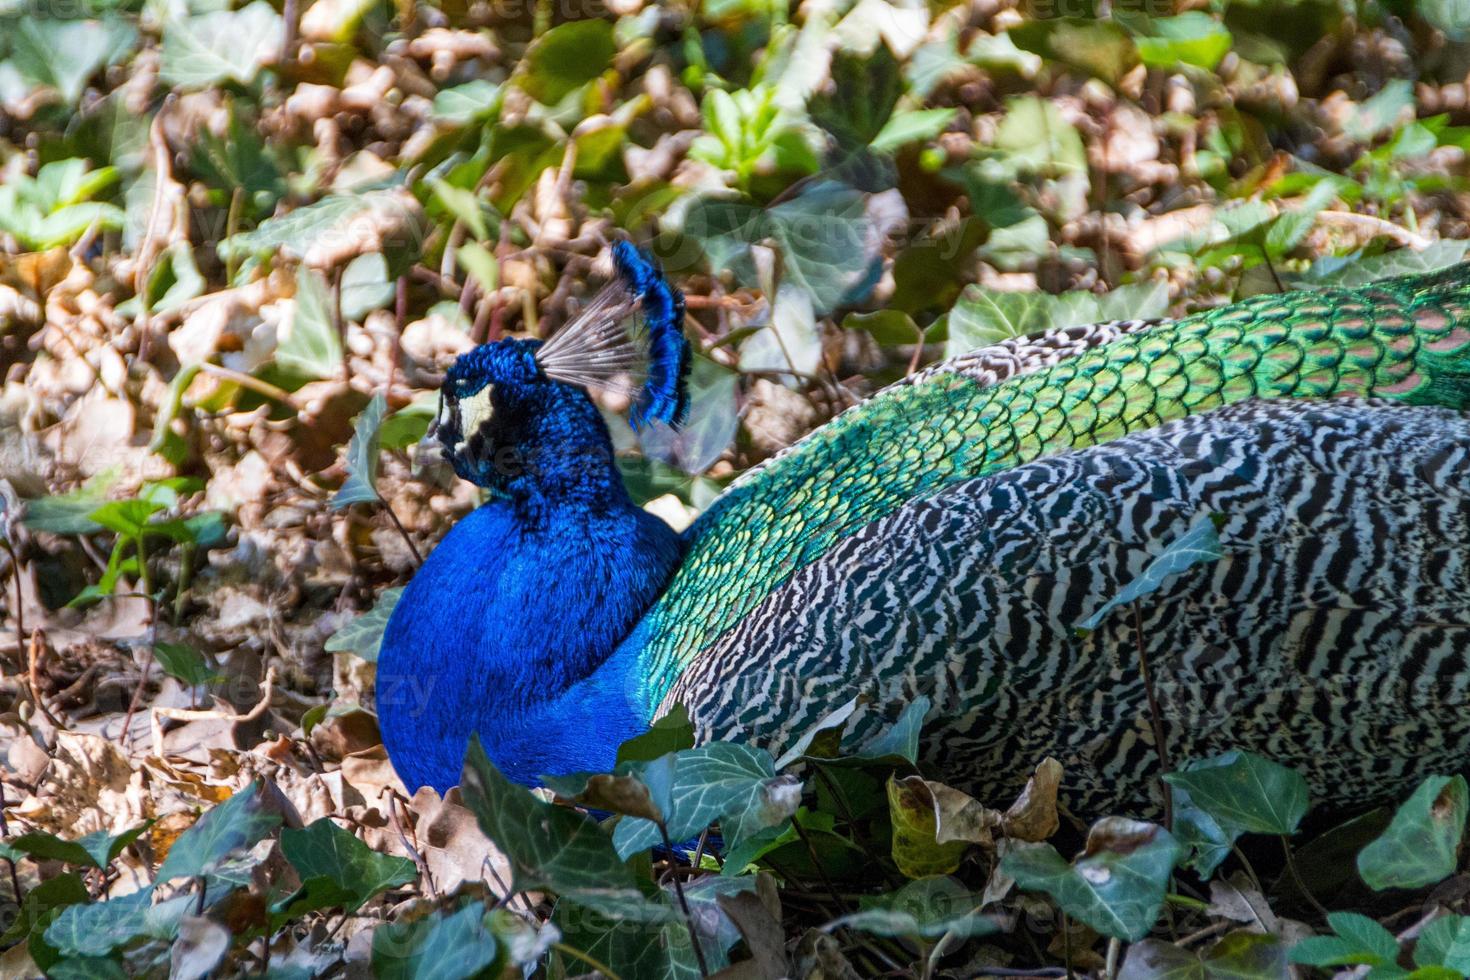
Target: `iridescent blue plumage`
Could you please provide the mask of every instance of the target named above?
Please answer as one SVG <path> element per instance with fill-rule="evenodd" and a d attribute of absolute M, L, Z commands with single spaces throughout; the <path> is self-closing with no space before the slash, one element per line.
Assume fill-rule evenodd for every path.
<path fill-rule="evenodd" d="M 682 554 L 678 537 L 666 524 L 632 504 L 615 465 L 610 437 L 597 409 L 583 388 L 549 376 L 540 341 L 506 339 L 462 355 L 446 374 L 435 434 L 458 475 L 488 490 L 492 498 L 453 528 L 410 582 L 389 621 L 379 656 L 377 701 L 384 742 L 405 785 L 445 789 L 457 783 L 469 735 L 476 731 L 490 757 L 512 777 L 529 782 L 546 772 L 604 768 L 612 762 L 607 749 L 641 730 L 647 722 L 636 700 L 635 657 L 609 657 L 660 592 Z M 567 326 L 596 340 L 563 343 L 558 367 L 579 377 L 611 378 L 610 367 L 636 368 L 610 339 L 624 327 L 614 319 L 641 313 L 653 354 L 640 404 L 643 417 L 673 423 L 683 414 L 687 345 L 682 336 L 682 297 L 665 282 L 657 267 L 630 245 L 614 247 L 618 280 L 591 307 L 602 319 Z"/>

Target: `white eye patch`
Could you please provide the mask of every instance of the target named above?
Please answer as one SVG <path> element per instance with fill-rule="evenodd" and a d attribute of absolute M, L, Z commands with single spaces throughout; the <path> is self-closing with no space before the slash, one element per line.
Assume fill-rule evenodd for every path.
<path fill-rule="evenodd" d="M 460 400 L 459 405 L 461 415 L 462 431 L 467 440 L 478 433 L 482 425 L 490 421 L 493 415 L 492 391 L 495 385 L 487 384 L 473 395 Z"/>

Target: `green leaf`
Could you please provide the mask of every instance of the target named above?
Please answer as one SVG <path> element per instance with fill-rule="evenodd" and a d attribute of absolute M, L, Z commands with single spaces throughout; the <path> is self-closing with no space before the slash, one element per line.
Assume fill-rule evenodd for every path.
<path fill-rule="evenodd" d="M 954 120 L 959 110 L 953 108 L 935 108 L 929 109 L 904 110 L 892 116 L 870 143 L 872 149 L 883 152 L 894 152 L 908 145 L 933 139 L 946 130 Z"/>
<path fill-rule="evenodd" d="M 839 51 L 833 57 L 830 71 L 831 87 L 809 100 L 809 112 L 812 122 L 832 135 L 840 148 L 850 151 L 876 140 L 889 121 L 902 90 L 899 64 L 886 44 L 880 42 L 867 58 L 848 51 Z M 721 135 L 724 139 L 732 129 L 728 118 L 732 106 L 721 105 Z"/>
<path fill-rule="evenodd" d="M 396 587 L 385 590 L 380 596 L 372 609 L 356 617 L 340 628 L 326 641 L 325 648 L 328 652 L 350 652 L 370 662 L 376 662 L 380 650 L 383 634 L 393 611 L 405 587 Z"/>
<path fill-rule="evenodd" d="M 1081 17 L 1049 17 L 1032 20 L 1013 27 L 1007 33 L 1018 48 L 1079 69 L 1113 85 L 1138 63 L 1139 54 L 1127 32 L 1114 21 Z"/>
<path fill-rule="evenodd" d="M 380 980 L 464 980 L 486 974 L 496 961 L 500 950 L 494 934 L 485 924 L 486 910 L 480 902 L 469 900 L 456 911 L 437 910 L 427 916 L 415 920 L 387 923 L 374 930 L 372 945 L 372 974 Z"/>
<path fill-rule="evenodd" d="M 382 448 L 390 450 L 403 449 L 416 444 L 424 438 L 430 425 L 437 414 L 438 400 L 436 393 L 427 392 L 420 395 L 410 404 L 388 416 L 379 429 L 379 441 Z"/>
<path fill-rule="evenodd" d="M 840 303 L 850 301 L 866 279 L 880 244 L 866 215 L 864 199 L 857 191 L 826 181 L 812 187 L 795 198 L 763 212 L 740 201 L 701 198 L 692 203 L 684 215 L 683 232 L 699 242 L 712 269 L 730 269 L 745 286 L 761 287 L 750 252 L 751 245 L 769 241 L 780 253 L 782 282 L 796 285 L 810 297 L 814 315 L 821 316 Z"/>
<path fill-rule="evenodd" d="M 590 19 L 561 24 L 543 33 L 528 51 L 522 63 L 524 71 L 518 77 L 519 84 L 531 97 L 546 105 L 558 104 L 573 91 L 602 74 L 608 68 L 617 52 L 612 23 L 602 19 Z"/>
<path fill-rule="evenodd" d="M 255 0 L 239 10 L 220 10 L 169 20 L 164 26 L 160 75 L 164 82 L 180 88 L 211 88 L 226 82 L 247 85 L 254 79 L 261 66 L 271 61 L 277 53 L 282 35 L 281 16 L 264 0 Z"/>
<path fill-rule="evenodd" d="M 866 331 L 879 345 L 890 346 L 912 344 L 921 342 L 921 334 L 912 317 L 907 313 L 897 309 L 886 309 L 868 313 L 849 313 L 843 319 L 842 328 Z"/>
<path fill-rule="evenodd" d="M 442 179 L 436 178 L 428 182 L 435 196 L 447 211 L 466 226 L 477 241 L 484 241 L 490 234 L 484 211 L 484 206 L 474 191 L 457 187 Z"/>
<path fill-rule="evenodd" d="M 636 885 L 631 868 L 620 859 L 607 833 L 593 819 L 570 809 L 542 802 L 526 789 L 509 781 L 490 761 L 475 736 L 467 754 L 461 787 L 465 806 L 473 812 L 482 831 L 504 853 L 512 870 L 513 886 L 517 891 L 545 889 L 600 906 L 627 904 L 634 908 L 646 904 Z"/>
<path fill-rule="evenodd" d="M 501 102 L 502 91 L 499 85 L 484 79 L 475 79 L 466 83 L 442 89 L 435 94 L 430 114 L 431 118 L 455 125 L 467 125 L 494 116 Z"/>
<path fill-rule="evenodd" d="M 917 760 L 919 743 L 922 727 L 932 705 L 931 701 L 926 695 L 919 695 L 906 704 L 900 716 L 894 724 L 876 736 L 864 746 L 856 758 L 860 760 L 879 760 L 889 758 L 900 758 L 912 764 Z"/>
<path fill-rule="evenodd" d="M 1470 39 L 1470 11 L 1461 0 L 1420 0 L 1415 6 L 1420 16 L 1453 41 L 1462 42 Z"/>
<path fill-rule="evenodd" d="M 1166 313 L 1168 301 L 1167 287 L 1159 281 L 1122 286 L 1101 297 L 1086 291 L 1076 291 L 1055 295 L 1042 292 L 1004 292 L 973 285 L 967 288 L 949 314 L 949 336 L 945 356 L 951 357 L 1013 337 L 1116 319 L 1153 318 Z"/>
<path fill-rule="evenodd" d="M 275 359 L 280 366 L 312 378 L 325 379 L 336 377 L 342 369 L 342 343 L 331 310 L 331 298 L 322 276 L 303 265 L 297 270 L 297 290 L 289 334 L 276 346 Z"/>
<path fill-rule="evenodd" d="M 1165 829 L 1152 824 L 1112 816 L 1098 821 L 1090 830 L 1084 855 L 1069 865 L 1050 844 L 1013 842 L 1002 860 L 1001 871 L 1013 878 L 1022 889 L 1048 893 L 1064 912 L 1105 935 L 1131 942 L 1141 939 L 1158 919 L 1171 873 L 1183 849 Z"/>
<path fill-rule="evenodd" d="M 161 312 L 177 307 L 201 295 L 206 290 L 206 283 L 195 262 L 193 246 L 188 241 L 179 241 L 171 244 L 154 266 L 149 279 L 147 295 L 147 306 L 150 311 Z"/>
<path fill-rule="evenodd" d="M 1436 271 L 1461 262 L 1470 248 L 1470 240 L 1445 239 L 1435 242 L 1421 251 L 1405 248 L 1375 256 L 1363 256 L 1359 253 L 1338 257 L 1328 257 L 1315 261 L 1304 278 L 1307 284 L 1351 287 L 1363 285 L 1380 279 L 1416 273 Z"/>
<path fill-rule="evenodd" d="M 349 321 L 360 322 L 370 313 L 386 307 L 395 300 L 397 284 L 389 278 L 387 262 L 382 253 L 373 252 L 360 255 L 350 261 L 342 272 L 341 291 L 342 316 Z"/>
<path fill-rule="evenodd" d="M 1289 975 L 1285 948 L 1278 937 L 1238 930 L 1225 935 L 1204 955 L 1171 943 L 1154 940 L 1145 940 L 1129 947 L 1127 955 L 1117 980 L 1282 980 Z"/>
<path fill-rule="evenodd" d="M 476 281 L 483 293 L 489 295 L 499 287 L 499 265 L 492 252 L 479 242 L 465 242 L 456 252 L 457 257 L 464 268 Z"/>
<path fill-rule="evenodd" d="M 1234 844 L 1241 834 L 1239 829 L 1222 827 L 1212 816 L 1195 806 L 1184 788 L 1174 785 L 1172 795 L 1174 816 L 1172 832 L 1189 855 L 1182 863 L 1182 867 L 1193 868 L 1204 880 L 1209 877 L 1229 855 Z"/>
<path fill-rule="evenodd" d="M 777 777 L 769 752 L 745 744 L 713 743 L 667 756 L 634 771 L 651 787 L 654 802 L 665 815 L 670 840 L 681 841 L 697 835 L 718 819 L 727 844 L 734 847 L 744 837 L 781 822 L 794 813 L 800 801 L 800 784 L 788 777 Z M 612 834 L 618 853 L 624 858 L 662 842 L 658 827 L 650 820 L 623 819 Z M 672 765 L 661 772 L 647 768 L 666 761 Z"/>
<path fill-rule="evenodd" d="M 1358 871 L 1365 882 L 1376 890 L 1395 888 L 1418 888 L 1439 882 L 1454 873 L 1470 805 L 1470 796 L 1464 776 L 1457 775 L 1452 777 L 1430 776 L 1419 786 L 1411 797 L 1399 807 L 1385 832 L 1360 852 L 1357 859 Z"/>
<path fill-rule="evenodd" d="M 10 62 L 33 86 L 48 86 L 56 89 L 66 104 L 75 106 L 93 75 L 101 68 L 120 61 L 137 42 L 138 30 L 120 18 L 111 16 L 100 19 L 55 19 L 39 16 L 23 16 L 9 21 Z"/>
<path fill-rule="evenodd" d="M 165 509 L 163 504 L 139 498 L 107 502 L 93 510 L 89 516 L 92 521 L 104 528 L 125 536 L 136 538 L 143 535 L 151 517 Z"/>
<path fill-rule="evenodd" d="M 843 917 L 833 924 L 880 936 L 935 939 L 950 933 L 960 939 L 977 937 L 997 932 L 999 928 L 994 921 L 979 914 L 983 898 L 972 893 L 953 877 L 935 876 L 912 881 L 893 893 L 860 898 L 860 911 Z"/>
<path fill-rule="evenodd" d="M 1176 16 L 1149 19 L 1142 35 L 1135 35 L 1134 42 L 1144 64 L 1154 68 L 1176 69 L 1181 65 L 1192 65 L 1212 72 L 1230 49 L 1233 39 L 1231 33 L 1221 22 L 1201 11 L 1188 11 Z"/>
<path fill-rule="evenodd" d="M 1307 938 L 1297 943 L 1289 952 L 1289 961 L 1323 968 L 1347 965 L 1363 965 L 1391 967 L 1395 964 L 1399 950 L 1398 942 L 1392 933 L 1375 921 L 1361 914 L 1348 912 L 1331 912 L 1326 919 L 1336 935 Z"/>
<path fill-rule="evenodd" d="M 1218 561 L 1223 555 L 1215 522 L 1216 514 L 1202 513 L 1195 517 L 1189 528 L 1154 557 L 1136 578 L 1132 579 L 1082 623 L 1079 632 L 1094 630 L 1113 609 L 1130 604 L 1147 595 L 1157 591 L 1172 579 L 1198 565 Z"/>
<path fill-rule="evenodd" d="M 160 642 L 154 644 L 155 656 L 164 672 L 190 687 L 211 684 L 222 679 L 223 675 L 212 669 L 202 654 L 190 646 Z"/>
<path fill-rule="evenodd" d="M 358 503 L 376 503 L 382 501 L 376 487 L 380 456 L 379 431 L 386 409 L 386 400 L 381 392 L 374 396 L 355 421 L 355 430 L 349 444 L 346 462 L 348 477 L 341 488 L 332 499 L 332 507 L 338 509 Z"/>
<path fill-rule="evenodd" d="M 367 901 L 381 892 L 414 882 L 417 878 L 417 870 L 412 860 L 376 852 L 351 833 L 337 826 L 331 818 L 323 817 L 301 830 L 287 828 L 281 832 L 280 843 L 282 853 L 298 873 L 304 884 L 317 877 L 329 880 L 342 893 L 341 904 L 346 912 L 353 913 Z"/>
<path fill-rule="evenodd" d="M 49 833 L 33 831 L 8 839 L 4 845 L 14 852 L 41 859 L 58 860 L 71 864 L 105 869 L 121 851 L 140 836 L 153 822 L 149 821 L 114 837 L 103 831 L 95 831 L 73 841 L 67 841 Z"/>
<path fill-rule="evenodd" d="M 324 268 L 333 264 L 331 260 L 417 244 L 418 217 L 400 189 L 387 188 L 354 193 L 331 193 L 312 204 L 266 220 L 253 230 L 236 234 L 220 242 L 216 248 L 223 261 L 238 261 L 257 256 L 280 256 Z"/>
<path fill-rule="evenodd" d="M 672 753 L 693 748 L 695 744 L 694 728 L 686 708 L 681 704 L 674 704 L 668 712 L 655 720 L 648 730 L 622 743 L 617 752 L 616 763 L 620 768 L 626 763 L 651 761 Z"/>
<path fill-rule="evenodd" d="M 1190 764 L 1183 771 L 1166 774 L 1164 778 L 1170 785 L 1184 788 L 1194 805 L 1215 819 L 1221 827 L 1251 833 L 1289 835 L 1295 832 L 1309 805 L 1307 780 L 1293 770 L 1248 752 L 1231 751 L 1215 757 Z"/>
<path fill-rule="evenodd" d="M 125 896 L 97 903 L 68 905 L 46 929 L 45 940 L 66 956 L 104 956 L 138 938 L 169 940 L 176 935 L 179 922 L 197 900 L 196 896 L 184 895 L 153 904 L 154 890 L 152 886 Z"/>
<path fill-rule="evenodd" d="M 1379 135 L 1395 128 L 1405 118 L 1412 118 L 1416 99 L 1413 81 L 1406 79 L 1391 79 L 1377 93 L 1360 104 L 1343 128 L 1346 135 L 1361 142 L 1367 142 Z"/>
<path fill-rule="evenodd" d="M 1446 915 L 1430 922 L 1421 931 L 1414 949 L 1414 962 L 1421 967 L 1444 967 L 1457 972 L 1462 976 L 1470 975 L 1470 917 L 1458 915 Z"/>
<path fill-rule="evenodd" d="M 258 843 L 283 822 L 280 813 L 266 809 L 262 785 L 258 779 L 202 815 L 197 822 L 174 842 L 156 876 L 156 882 L 160 884 L 179 877 L 198 877 L 220 869 L 228 859 Z"/>
<path fill-rule="evenodd" d="M 25 500 L 23 523 L 32 531 L 66 535 L 91 534 L 104 528 L 89 516 L 104 502 L 106 493 L 117 477 L 117 470 L 109 470 L 92 478 L 76 490 L 66 494 Z"/>

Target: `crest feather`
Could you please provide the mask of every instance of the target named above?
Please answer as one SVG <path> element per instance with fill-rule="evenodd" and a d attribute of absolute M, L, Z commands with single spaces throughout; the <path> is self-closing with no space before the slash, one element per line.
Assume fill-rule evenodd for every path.
<path fill-rule="evenodd" d="M 536 359 L 546 376 L 563 382 L 613 391 L 635 399 L 629 419 L 636 428 L 653 419 L 677 426 L 687 413 L 687 377 L 690 367 L 690 349 L 683 333 L 684 302 L 682 293 L 667 282 L 656 261 L 628 241 L 617 241 L 612 248 L 616 279 L 597 294 L 582 312 L 538 349 Z"/>

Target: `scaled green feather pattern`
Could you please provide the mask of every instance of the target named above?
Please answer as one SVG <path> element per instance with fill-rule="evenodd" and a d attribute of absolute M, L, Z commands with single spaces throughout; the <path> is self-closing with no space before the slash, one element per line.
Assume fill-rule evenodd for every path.
<path fill-rule="evenodd" d="M 846 413 L 732 486 L 690 529 L 688 554 L 669 588 L 645 618 L 642 702 L 653 717 L 684 667 L 799 569 L 828 551 L 841 538 L 918 497 L 1047 455 L 1091 446 L 1200 412 L 1253 398 L 1382 397 L 1411 403 L 1470 409 L 1470 264 L 1357 287 L 1267 295 L 1130 332 L 1056 362 L 1026 365 L 994 384 L 957 371 L 934 372 L 891 387 Z"/>

